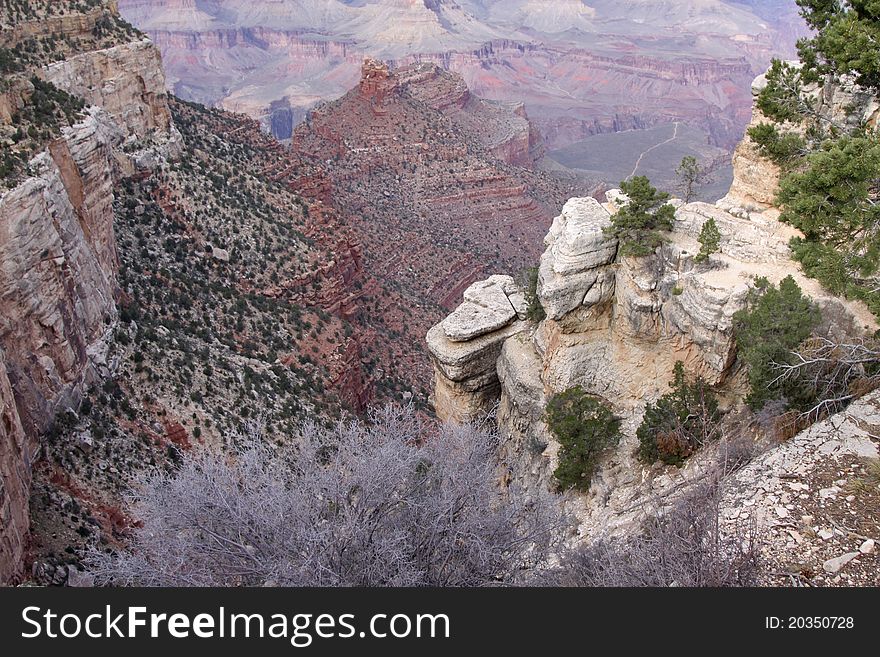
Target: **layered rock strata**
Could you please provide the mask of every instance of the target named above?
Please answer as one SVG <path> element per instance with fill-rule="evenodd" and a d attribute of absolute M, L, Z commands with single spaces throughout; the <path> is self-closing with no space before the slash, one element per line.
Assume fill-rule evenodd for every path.
<path fill-rule="evenodd" d="M 525 320 L 525 297 L 510 276 L 494 276 L 486 281 L 475 283 L 465 291 L 463 303 L 447 318 L 428 332 L 427 343 L 435 364 L 435 406 L 441 419 L 462 422 L 472 420 L 490 411 L 497 401 L 500 391 L 496 364 L 505 340 L 528 330 Z"/>

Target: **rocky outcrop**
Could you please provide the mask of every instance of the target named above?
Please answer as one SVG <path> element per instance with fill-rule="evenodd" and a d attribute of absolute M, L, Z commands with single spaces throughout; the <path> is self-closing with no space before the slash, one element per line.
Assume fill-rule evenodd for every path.
<path fill-rule="evenodd" d="M 14 459 L 2 466 L 19 474 L 20 484 L 27 489 L 32 449 L 39 435 L 48 428 L 59 409 L 77 406 L 84 383 L 97 378 L 93 356 L 116 318 L 115 293 L 118 262 L 113 227 L 112 201 L 116 167 L 113 148 L 120 144 L 124 136 L 115 122 L 100 109 L 91 110 L 87 119 L 70 130 L 32 163 L 41 172 L 0 197 L 0 354 L 4 355 L 3 367 L 15 397 L 3 400 L 14 405 L 4 407 L 2 413 L 23 429 L 26 439 L 20 452 L 10 449 L 3 456 Z M 12 500 L 11 523 L 3 527 L 1 542 L 11 547 L 20 546 L 27 528 L 25 512 L 17 507 L 23 500 Z M 1 555 L 0 561 L 8 567 L 19 563 L 22 555 L 19 550 Z"/>
<path fill-rule="evenodd" d="M 739 214 L 754 211 L 760 212 L 773 207 L 780 179 L 780 170 L 778 165 L 761 156 L 758 147 L 751 139 L 747 131 L 745 136 L 736 148 L 733 157 L 734 179 L 728 194 L 719 204 Z M 769 120 L 754 106 L 752 117 L 747 130 Z M 766 78 L 762 75 L 755 80 L 752 86 L 752 95 L 756 98 L 766 85 Z"/>
<path fill-rule="evenodd" d="M 818 101 L 817 111 L 827 119 L 847 129 L 854 130 L 862 126 L 870 128 L 876 128 L 880 119 L 880 99 L 868 89 L 858 86 L 855 81 L 855 77 L 850 75 L 844 75 L 839 77 L 826 79 L 823 84 L 808 89 L 806 93 L 812 93 Z"/>
<path fill-rule="evenodd" d="M 469 421 L 491 410 L 497 400 L 500 391 L 496 365 L 502 347 L 507 339 L 526 330 L 525 315 L 525 298 L 511 277 L 495 275 L 486 281 L 475 283 L 465 291 L 463 304 L 427 334 L 427 342 L 435 367 L 434 406 L 442 420 Z"/>
<path fill-rule="evenodd" d="M 105 113 L 95 108 L 88 119 L 71 130 L 35 161 L 42 171 L 0 198 L 0 296 L 3 308 L 0 339 L 18 398 L 18 411 L 30 435 L 44 430 L 53 416 L 55 404 L 71 405 L 88 363 L 88 348 L 102 336 L 116 314 L 114 296 L 118 263 L 113 228 L 112 193 L 114 174 L 113 148 L 122 142 L 122 134 Z"/>
<path fill-rule="evenodd" d="M 568 186 L 539 171 L 513 165 L 492 150 L 507 133 L 505 127 L 528 138 L 528 121 L 508 108 L 486 103 L 471 95 L 458 77 L 427 64 L 397 71 L 369 59 L 362 67 L 362 81 L 342 98 L 317 109 L 294 132 L 285 168 L 302 172 L 310 167 L 324 171 L 329 190 L 324 202 L 339 212 L 340 229 L 315 220 L 315 240 L 336 240 L 343 234 L 358 247 L 363 278 L 352 294 L 361 319 L 371 329 L 365 333 L 364 350 L 376 358 L 375 372 L 391 373 L 422 399 L 428 399 L 432 373 L 423 340 L 429 328 L 460 303 L 462 293 L 493 270 L 515 273 L 538 262 L 542 242 L 557 206 L 572 195 Z M 498 324 L 508 321 L 503 315 L 488 320 L 483 312 L 480 320 Z M 519 154 L 528 155 L 527 145 Z"/>
<path fill-rule="evenodd" d="M 618 245 L 616 240 L 607 238 L 604 231 L 610 226 L 610 213 L 592 198 L 571 199 L 563 209 L 562 214 L 554 220 L 545 242 L 547 249 L 541 259 L 539 274 L 539 294 L 543 308 L 551 320 L 559 320 L 580 306 L 595 306 L 609 299 L 614 290 L 614 277 L 609 268 L 616 258 Z"/>
<path fill-rule="evenodd" d="M 51 13 L 7 26 L 0 32 L 0 47 L 11 47 L 33 37 L 42 37 L 46 35 L 62 35 L 69 39 L 83 39 L 92 40 L 97 23 L 107 14 L 118 15 L 118 0 L 100 0 L 100 2 L 90 4 L 97 5 L 86 9 L 80 9 L 76 11 L 66 11 L 62 10 L 56 14 Z"/>
<path fill-rule="evenodd" d="M 543 421 L 545 404 L 554 395 L 576 386 L 608 401 L 623 419 L 624 440 L 594 478 L 590 493 L 571 502 L 585 535 L 626 531 L 640 519 L 645 500 L 671 493 L 701 473 L 699 458 L 678 473 L 657 474 L 636 460 L 636 431 L 646 404 L 667 392 L 675 363 L 681 361 L 690 377 L 701 377 L 721 392 L 728 405 L 740 395 L 733 327 L 735 313 L 743 308 L 754 279 L 765 276 L 774 283 L 791 274 L 820 304 L 835 302 L 860 325 L 877 328 L 860 306 L 833 300 L 812 281 L 806 280 L 789 257 L 788 242 L 794 231 L 776 222 L 775 213 L 740 212 L 733 215 L 722 205 L 675 202 L 675 229 L 653 255 L 640 258 L 618 257 L 616 241 L 605 234 L 612 215 L 627 200 L 613 189 L 604 206 L 592 198 L 571 199 L 556 219 L 545 241 L 547 248 L 541 260 L 537 294 L 547 316 L 538 324 L 514 321 L 512 311 L 496 314 L 488 300 L 475 305 L 472 292 L 495 288 L 497 277 L 472 287 L 462 306 L 430 331 L 428 339 L 434 359 L 436 388 L 434 401 L 439 417 L 463 420 L 497 406 L 497 420 L 505 439 L 502 452 L 512 474 L 531 485 L 548 486 L 559 448 Z M 720 251 L 707 263 L 695 264 L 700 230 L 712 218 L 721 232 Z"/>
<path fill-rule="evenodd" d="M 108 49 L 84 53 L 50 65 L 45 70 L 46 79 L 69 93 L 85 100 L 87 104 L 100 107 L 110 114 L 128 133 L 142 139 L 154 132 L 167 135 L 171 128 L 171 118 L 166 99 L 165 79 L 159 52 L 149 40 L 145 39 Z"/>
<path fill-rule="evenodd" d="M 5 365 L 4 353 L 0 349 L 0 583 L 11 582 L 20 572 L 20 563 L 26 547 L 25 541 L 28 524 L 28 502 L 31 474 L 31 465 L 35 458 L 38 443 L 34 436 L 27 434 L 21 424 L 11 383 Z"/>
<path fill-rule="evenodd" d="M 42 172 L 0 197 L 0 318 L 0 352 L 5 352 L 5 369 L 14 394 L 14 405 L 3 409 L 24 430 L 31 448 L 41 432 L 46 430 L 59 409 L 76 406 L 84 383 L 89 379 L 91 370 L 90 351 L 103 337 L 117 314 L 114 298 L 118 262 L 113 227 L 114 147 L 122 141 L 122 134 L 105 113 L 97 109 L 33 162 Z M 27 526 L 17 522 L 5 527 L 3 533 L 17 537 L 2 540 L 11 545 L 20 545 Z M 29 448 L 18 453 L 19 463 L 4 466 L 22 474 L 29 472 Z M 2 563 L 19 563 L 21 551 L 0 558 Z M 23 476 L 23 485 L 27 486 L 29 476 Z M 12 449 L 5 456 L 17 457 Z"/>
<path fill-rule="evenodd" d="M 404 67 L 396 73 L 409 94 L 451 118 L 467 132 L 471 141 L 480 145 L 493 155 L 505 162 L 518 166 L 531 167 L 544 155 L 543 138 L 530 119 L 522 103 L 505 103 L 489 101 L 474 95 L 461 77 L 445 70 L 435 64 L 426 63 Z"/>

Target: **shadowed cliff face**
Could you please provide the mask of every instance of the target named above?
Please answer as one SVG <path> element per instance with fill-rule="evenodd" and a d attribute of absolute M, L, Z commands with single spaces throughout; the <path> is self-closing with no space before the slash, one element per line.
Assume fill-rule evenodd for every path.
<path fill-rule="evenodd" d="M 675 2 L 553 0 L 473 0 L 458 2 L 399 2 L 383 0 L 361 3 L 263 0 L 196 3 L 180 0 L 121 0 L 122 13 L 152 36 L 163 52 L 173 89 L 184 97 L 250 114 L 271 128 L 271 103 L 283 99 L 300 110 L 342 95 L 357 82 L 360 62 L 367 55 L 402 66 L 415 61 L 432 61 L 460 74 L 472 91 L 487 99 L 523 102 L 553 149 L 597 133 L 647 127 L 683 119 L 702 129 L 715 144 L 732 150 L 749 118 L 748 82 L 767 65 L 770 55 L 790 55 L 799 30 L 803 29 L 793 0 L 781 0 L 767 4 L 716 0 Z"/>

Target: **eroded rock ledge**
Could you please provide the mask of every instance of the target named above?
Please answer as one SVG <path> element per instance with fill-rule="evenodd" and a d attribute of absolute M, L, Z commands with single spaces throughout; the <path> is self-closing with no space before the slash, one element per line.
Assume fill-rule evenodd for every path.
<path fill-rule="evenodd" d="M 856 325 L 873 331 L 877 324 L 864 307 L 832 298 L 813 281 L 806 279 L 789 256 L 788 242 L 796 231 L 778 222 L 775 211 L 741 210 L 728 198 L 716 204 L 675 202 L 675 226 L 667 243 L 647 258 L 618 258 L 618 243 L 604 232 L 621 202 L 620 192 L 612 191 L 604 205 L 591 198 L 570 199 L 552 225 L 540 263 L 537 295 L 548 317 L 538 324 L 524 320 L 525 297 L 509 277 L 496 276 L 470 287 L 460 307 L 430 331 L 427 338 L 435 369 L 435 408 L 440 419 L 469 420 L 497 407 L 497 419 L 505 441 L 502 451 L 512 475 L 532 485 L 549 486 L 558 448 L 542 419 L 548 398 L 577 385 L 609 402 L 624 420 L 624 440 L 595 478 L 590 493 L 572 503 L 585 535 L 623 530 L 639 517 L 640 501 L 674 490 L 701 466 L 697 463 L 677 473 L 659 474 L 635 460 L 636 429 L 647 404 L 667 392 L 676 361 L 682 361 L 690 377 L 701 376 L 719 391 L 728 406 L 742 395 L 733 332 L 733 315 L 743 307 L 756 277 L 766 277 L 775 284 L 790 274 L 820 306 L 834 305 Z M 712 218 L 721 232 L 720 251 L 707 263 L 695 264 L 700 230 Z"/>
<path fill-rule="evenodd" d="M 525 322 L 525 296 L 510 276 L 493 276 L 487 280 L 473 284 L 464 292 L 464 303 L 442 322 L 431 329 L 427 336 L 427 342 L 435 367 L 435 405 L 443 420 L 466 421 L 490 410 L 497 403 L 500 389 L 496 366 L 503 344 L 509 338 L 527 330 L 529 325 Z"/>

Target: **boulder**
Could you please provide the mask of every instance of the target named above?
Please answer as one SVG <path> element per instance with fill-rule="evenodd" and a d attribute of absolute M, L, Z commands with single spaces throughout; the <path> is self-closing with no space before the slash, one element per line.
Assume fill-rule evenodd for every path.
<path fill-rule="evenodd" d="M 515 320 L 518 314 L 517 307 L 508 295 L 513 295 L 520 311 L 524 313 L 525 296 L 518 288 L 510 276 L 493 276 L 486 280 L 474 283 L 464 292 L 464 302 L 441 323 L 444 334 L 451 342 L 465 342 L 486 334 L 500 330 Z"/>
<path fill-rule="evenodd" d="M 617 240 L 607 236 L 604 229 L 610 226 L 610 213 L 593 198 L 577 198 L 569 201 L 564 207 L 561 215 L 556 218 L 545 241 L 548 247 L 541 260 L 539 276 L 538 293 L 542 305 L 549 319 L 558 320 L 584 303 L 588 297 L 592 306 L 608 298 L 613 288 L 613 280 L 605 270 L 615 261 L 618 245 Z M 594 287 L 598 282 L 600 286 L 595 292 Z"/>

